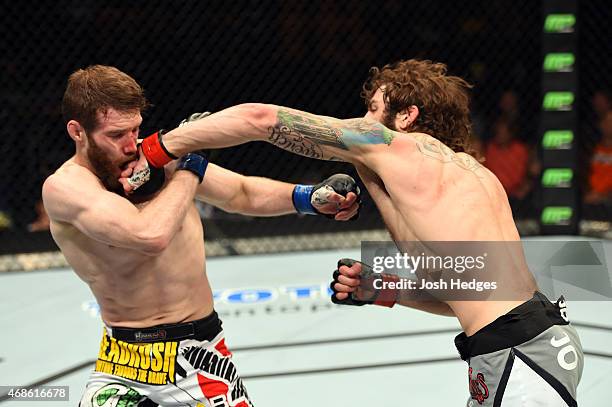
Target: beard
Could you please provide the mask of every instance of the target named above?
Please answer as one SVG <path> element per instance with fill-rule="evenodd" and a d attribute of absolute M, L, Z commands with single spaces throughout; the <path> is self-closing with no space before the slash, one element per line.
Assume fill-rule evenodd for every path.
<path fill-rule="evenodd" d="M 117 170 L 130 161 L 137 159 L 137 155 L 135 155 L 130 159 L 123 162 L 114 162 L 108 158 L 108 153 L 102 150 L 92 137 L 89 140 L 89 146 L 87 150 L 87 157 L 93 169 L 94 174 L 100 179 L 106 189 L 123 196 L 123 186 L 118 180 Z"/>

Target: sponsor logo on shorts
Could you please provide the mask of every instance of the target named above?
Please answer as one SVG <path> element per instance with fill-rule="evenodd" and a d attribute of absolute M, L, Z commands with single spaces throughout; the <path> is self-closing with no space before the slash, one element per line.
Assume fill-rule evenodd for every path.
<path fill-rule="evenodd" d="M 569 323 L 569 319 L 567 313 L 567 305 L 565 300 L 563 296 L 561 296 L 558 300 L 556 304 L 556 305 L 559 309 L 559 311 L 561 316 L 565 321 Z"/>
<path fill-rule="evenodd" d="M 578 352 L 571 342 L 570 338 L 565 331 L 560 338 L 554 336 L 550 339 L 550 343 L 554 348 L 559 349 L 557 356 L 557 361 L 560 367 L 564 369 L 569 371 L 573 370 L 578 366 L 579 360 Z"/>
<path fill-rule="evenodd" d="M 123 384 L 119 383 L 112 383 L 102 387 L 93 394 L 91 401 L 91 405 L 97 407 L 113 407 L 117 406 L 126 407 L 136 407 L 144 397 L 134 389 Z"/>
<path fill-rule="evenodd" d="M 139 331 L 135 332 L 135 338 L 137 342 L 143 342 L 161 340 L 165 340 L 167 336 L 167 334 L 165 330 L 161 329 L 154 332 L 145 332 Z"/>
<path fill-rule="evenodd" d="M 472 377 L 473 369 L 470 367 L 468 372 L 469 386 L 471 398 L 475 400 L 482 405 L 489 396 L 489 392 L 487 384 L 485 382 L 485 378 L 483 373 L 477 373 L 475 380 Z"/>
<path fill-rule="evenodd" d="M 95 371 L 124 378 L 148 385 L 164 385 L 168 383 L 175 383 L 175 371 L 178 342 L 157 342 L 142 344 L 129 343 L 117 340 L 104 334 L 100 346 L 100 350 L 96 364 Z"/>

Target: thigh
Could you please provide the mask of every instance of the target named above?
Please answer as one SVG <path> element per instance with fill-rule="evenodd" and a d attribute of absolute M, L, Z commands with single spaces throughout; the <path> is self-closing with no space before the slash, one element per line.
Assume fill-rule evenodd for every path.
<path fill-rule="evenodd" d="M 495 406 L 494 401 L 497 394 L 504 391 L 504 387 L 503 378 L 508 362 L 513 356 L 509 348 L 483 355 L 480 355 L 470 358 L 468 370 L 468 381 L 470 396 L 467 403 L 468 407 L 485 406 Z"/>
<path fill-rule="evenodd" d="M 113 376 L 94 372 L 90 378 L 78 407 L 109 407 L 120 406 L 124 407 L 139 406 L 139 407 L 148 406 L 152 407 L 159 405 L 148 398 L 146 389 L 142 388 L 136 384 L 128 380 Z"/>
<path fill-rule="evenodd" d="M 182 342 L 177 356 L 176 377 L 176 386 L 189 394 L 196 399 L 214 406 L 224 406 L 251 407 L 252 405 L 243 382 L 233 361 L 231 352 L 226 348 L 223 332 L 211 341 L 202 341 L 188 340 Z"/>
<path fill-rule="evenodd" d="M 107 338 L 103 342 L 96 367 L 96 371 L 91 376 L 81 402 L 81 406 L 109 407 L 114 406 L 159 406 L 227 407 L 253 407 L 232 359 L 232 355 L 226 347 L 223 334 L 221 330 L 212 340 L 199 340 L 193 339 L 142 344 L 130 344 Z"/>
<path fill-rule="evenodd" d="M 467 406 L 520 407 L 541 406 L 576 406 L 576 390 L 581 377 L 583 366 L 583 356 L 581 344 L 574 328 L 569 325 L 554 325 L 534 338 L 518 346 L 470 358 L 469 376 L 470 396 Z"/>
<path fill-rule="evenodd" d="M 581 378 L 584 365 L 584 357 L 580 340 L 575 329 L 570 325 L 554 325 L 533 339 L 516 347 L 515 351 L 517 358 L 531 369 L 564 399 L 568 405 L 575 403 L 578 384 Z"/>

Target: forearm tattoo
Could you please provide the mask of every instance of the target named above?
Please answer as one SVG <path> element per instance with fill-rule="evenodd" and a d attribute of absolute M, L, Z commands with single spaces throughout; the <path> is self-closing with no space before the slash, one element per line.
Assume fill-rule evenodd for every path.
<path fill-rule="evenodd" d="M 303 112 L 284 108 L 279 108 L 277 115 L 277 124 L 269 129 L 270 133 L 268 141 L 277 146 L 291 152 L 311 158 L 327 160 L 342 161 L 338 155 L 334 155 L 334 149 L 348 151 L 351 146 L 378 144 L 390 145 L 398 133 L 387 128 L 380 123 L 364 119 L 341 120 L 333 118 L 318 116 Z M 477 172 L 484 167 L 474 158 L 466 155 L 459 155 L 438 140 L 423 134 L 413 134 L 418 151 L 425 156 L 435 159 L 444 163 L 453 163 L 465 170 L 473 172 L 478 176 Z"/>
<path fill-rule="evenodd" d="M 380 124 L 362 119 L 342 120 L 321 117 L 302 112 L 285 109 L 279 109 L 277 116 L 277 124 L 270 129 L 270 134 L 268 141 L 277 146 L 297 154 L 312 158 L 330 160 L 342 160 L 328 148 L 334 148 L 347 151 L 351 145 L 370 144 L 390 144 L 393 139 L 393 132 Z"/>

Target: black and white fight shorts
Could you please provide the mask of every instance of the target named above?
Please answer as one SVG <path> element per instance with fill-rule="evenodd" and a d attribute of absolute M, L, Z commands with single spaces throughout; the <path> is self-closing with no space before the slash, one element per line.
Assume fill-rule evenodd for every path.
<path fill-rule="evenodd" d="M 577 406 L 576 397 L 576 390 L 583 371 L 583 351 L 577 332 L 570 324 L 567 316 L 566 305 L 562 296 L 554 305 L 542 293 L 536 292 L 532 299 L 508 312 L 469 337 L 462 333 L 455 338 L 455 344 L 463 360 L 469 363 L 468 375 L 470 396 L 467 403 L 468 407 L 490 406 L 495 407 L 533 407 L 537 406 L 556 407 Z"/>
<path fill-rule="evenodd" d="M 232 359 L 232 355 L 226 346 L 220 320 L 214 310 L 211 315 L 200 320 L 184 323 L 163 325 L 142 329 L 105 327 L 96 364 L 80 402 L 80 407 L 96 407 L 119 406 L 127 407 L 182 406 L 205 407 L 253 407 Z"/>

